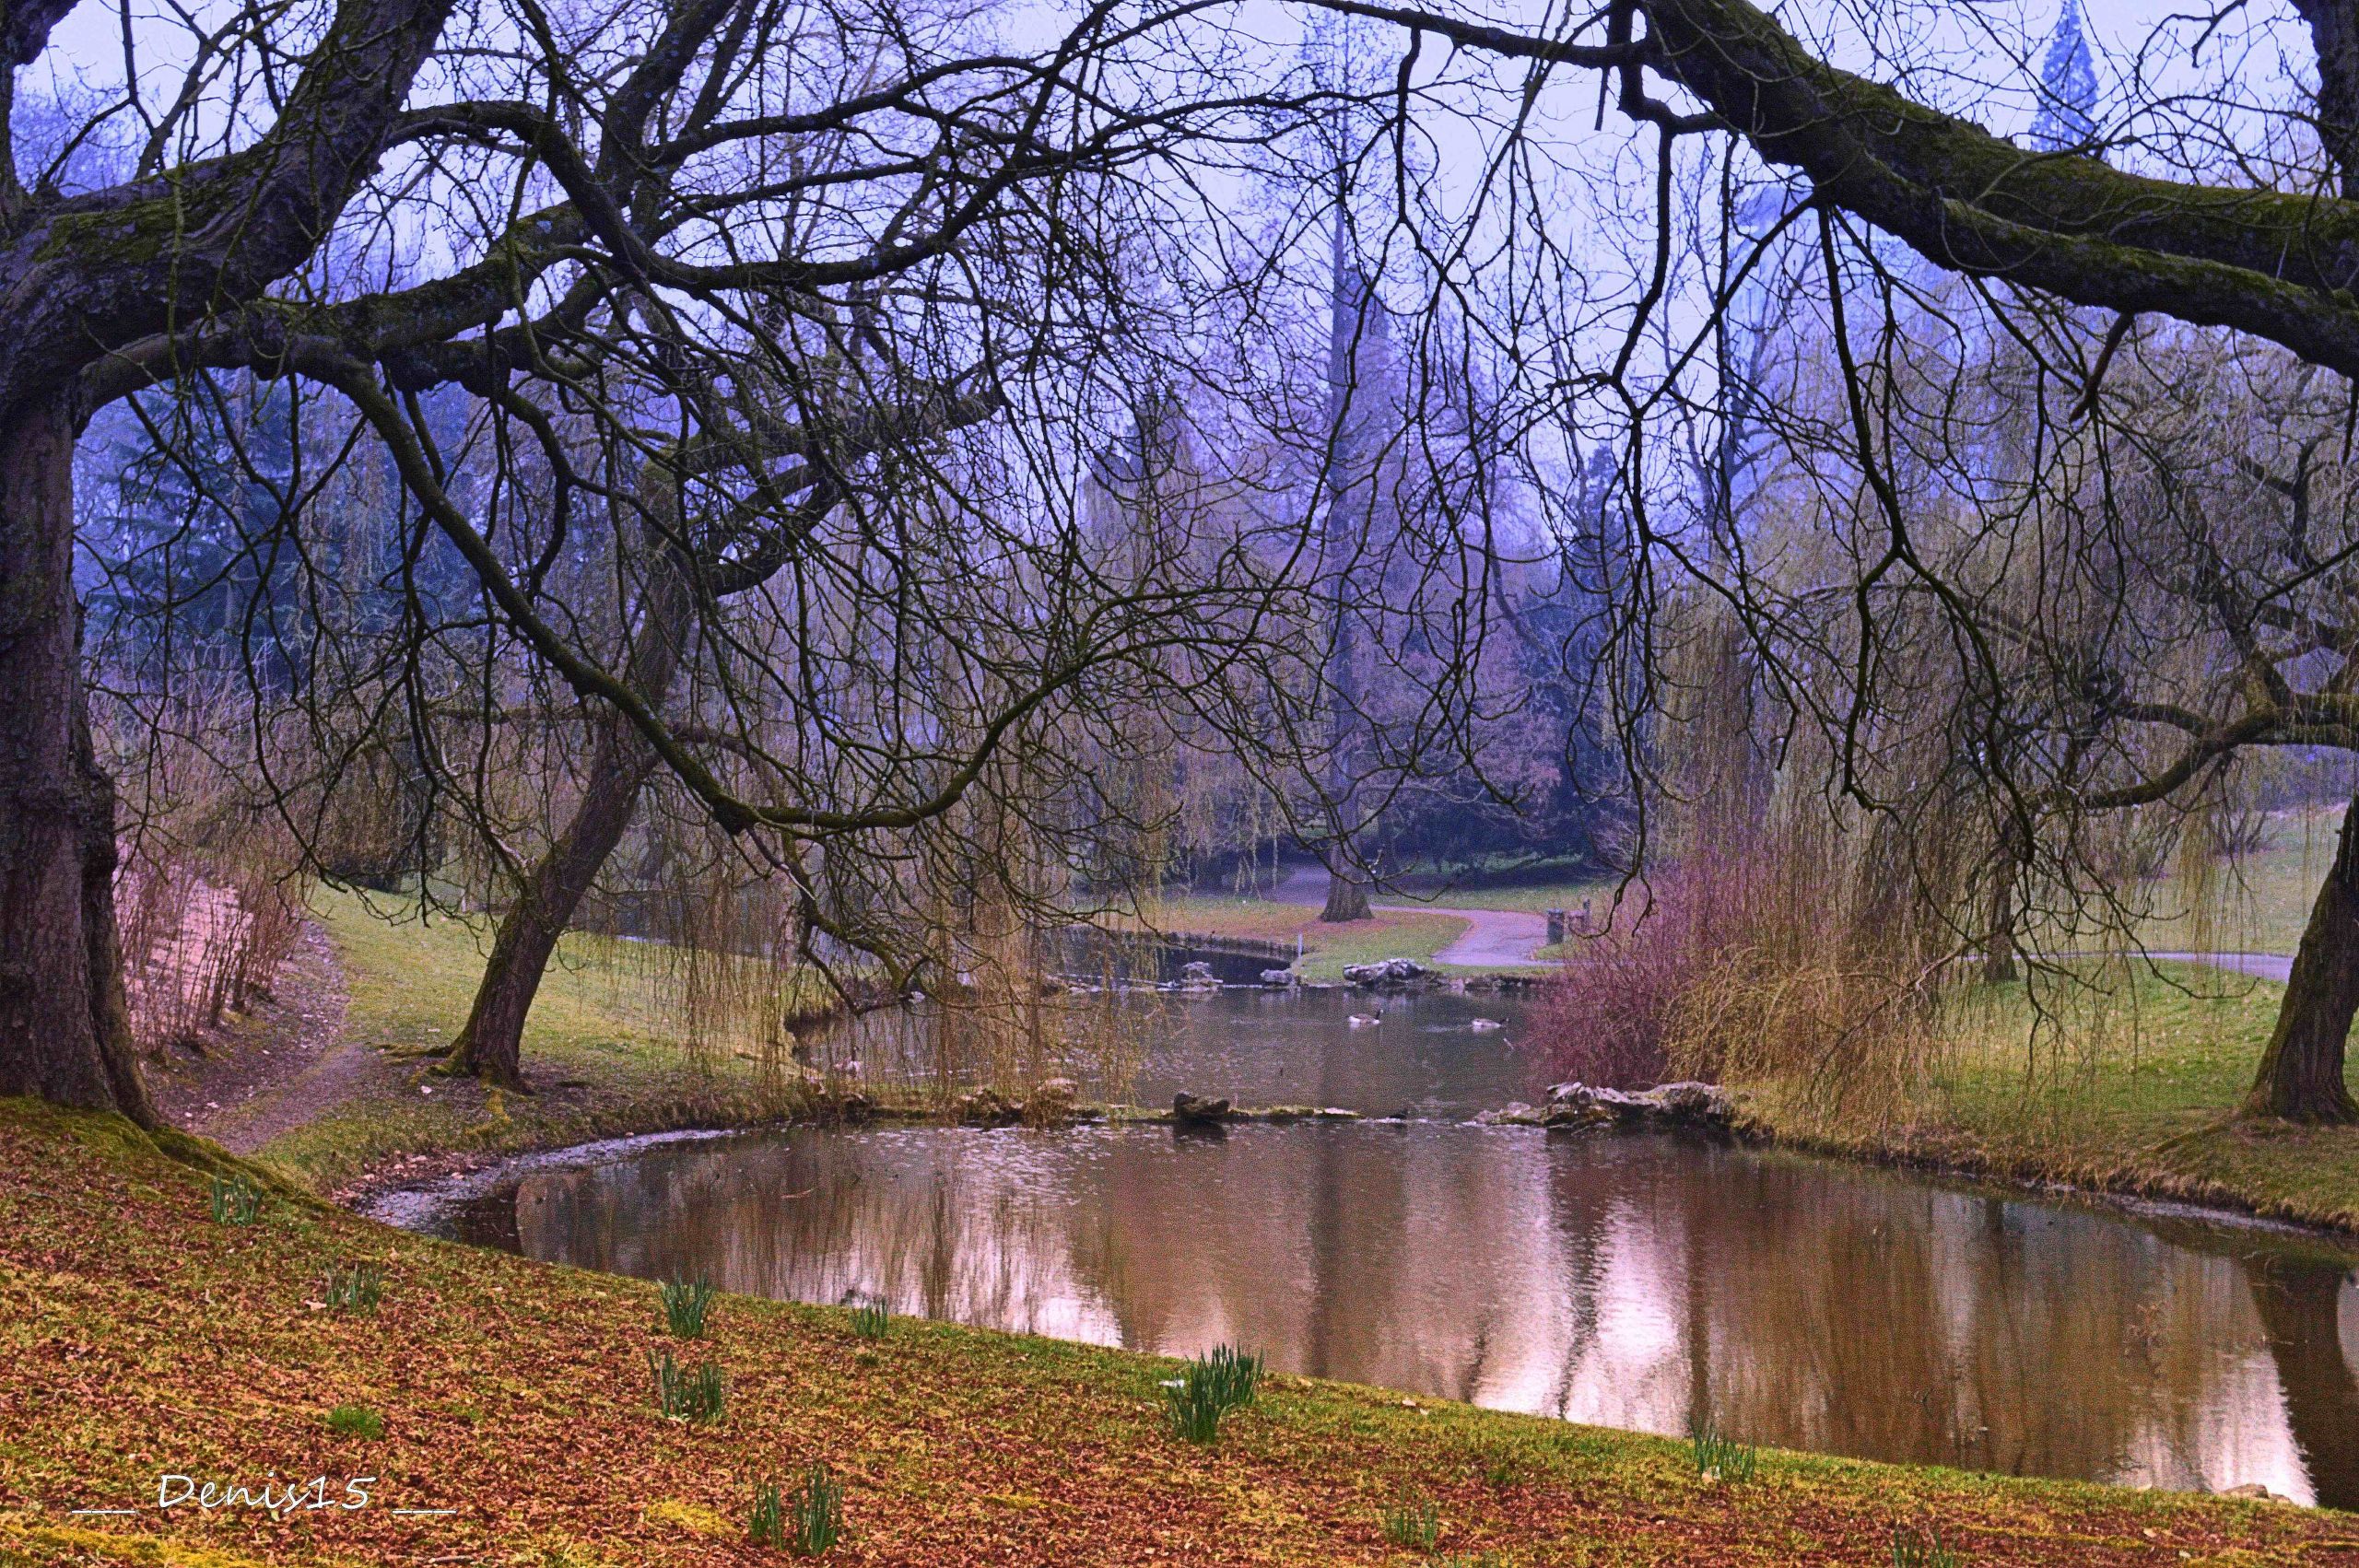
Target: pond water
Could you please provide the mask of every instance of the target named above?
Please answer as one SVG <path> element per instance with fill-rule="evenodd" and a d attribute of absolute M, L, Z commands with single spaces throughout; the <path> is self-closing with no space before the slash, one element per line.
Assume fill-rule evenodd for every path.
<path fill-rule="evenodd" d="M 1045 1049 L 1040 1059 L 1019 1067 L 1018 1078 L 1065 1075 L 1079 1081 L 1091 1099 L 1166 1106 L 1179 1091 L 1227 1096 L 1239 1106 L 1312 1106 L 1343 1107 L 1367 1115 L 1463 1117 L 1536 1093 L 1540 1068 L 1516 1048 L 1527 1005 L 1517 993 L 1438 991 L 1386 996 L 1341 988 L 1273 989 L 1250 985 L 1191 995 L 1148 992 L 1111 999 L 1129 1033 L 1144 1041 L 1137 1058 L 1110 1078 L 1086 1045 Z M 869 1015 L 820 1046 L 827 1066 L 856 1060 L 870 1080 L 924 1082 L 931 1078 L 930 1036 L 924 1016 L 886 1012 Z"/>
<path fill-rule="evenodd" d="M 879 1293 L 899 1312 L 1162 1352 L 1194 1352 L 1226 1340 L 1263 1349 L 1275 1367 L 1590 1422 L 1676 1434 L 1701 1410 L 1746 1441 L 1874 1457 L 2213 1491 L 2254 1481 L 2300 1500 L 2359 1505 L 2359 1293 L 2351 1256 L 2312 1239 L 2175 1211 L 2045 1201 L 1672 1135 L 1546 1134 L 1426 1121 L 1236 1127 L 1204 1136 L 1153 1127 L 1074 1130 L 812 1129 L 631 1146 L 582 1163 L 530 1165 L 429 1213 L 429 1229 L 544 1258 L 649 1278 L 704 1272 L 730 1291 L 820 1302 Z M 1371 1029 L 1341 1023 L 1350 993 L 1254 994 L 1196 1000 L 1146 1075 L 1243 1097 L 1456 1110 L 1520 1090 L 1522 1071 L 1499 1035 L 1469 1033 L 1456 1009 L 1499 1014 L 1499 998 L 1426 998 Z"/>

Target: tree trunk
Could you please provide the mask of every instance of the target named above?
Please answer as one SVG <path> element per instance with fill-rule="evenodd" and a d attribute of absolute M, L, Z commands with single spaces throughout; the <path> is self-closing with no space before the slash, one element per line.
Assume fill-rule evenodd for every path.
<path fill-rule="evenodd" d="M 2318 894 L 2296 954 L 2272 1037 L 2260 1064 L 2247 1108 L 2252 1113 L 2312 1123 L 2341 1124 L 2359 1120 L 2359 1112 L 2345 1086 L 2344 1050 L 2355 1011 L 2359 1012 L 2359 801 L 2346 810 L 2332 865 Z"/>
<path fill-rule="evenodd" d="M 448 1071 L 511 1089 L 523 1089 L 521 1072 L 521 1035 L 556 943 L 570 925 L 578 907 L 629 823 L 655 757 L 628 721 L 603 715 L 584 791 L 574 813 L 528 874 L 514 904 L 501 922 L 467 1022 L 454 1042 Z"/>
<path fill-rule="evenodd" d="M 2025 860 L 2021 836 L 2011 828 L 2005 834 L 2001 859 L 1991 887 L 1989 931 L 1985 945 L 1984 980 L 1989 984 L 2014 982 L 2021 975 L 2016 890 Z"/>
<path fill-rule="evenodd" d="M 530 872 L 499 928 L 468 1020 L 454 1042 L 448 1071 L 521 1091 L 521 1035 L 556 943 L 569 927 L 581 901 L 627 828 L 658 758 L 634 726 L 617 711 L 599 714 L 582 794 L 573 814 Z M 668 548 L 658 543 L 641 600 L 640 625 L 624 677 L 649 703 L 661 706 L 673 681 L 692 610 L 687 578 Z"/>
<path fill-rule="evenodd" d="M 129 1024 L 114 914 L 114 793 L 94 754 L 80 662 L 80 611 L 73 579 L 73 422 L 62 408 L 36 406 L 0 435 L 0 1094 L 29 1094 L 66 1106 L 121 1112 L 144 1127 L 159 1124 L 139 1076 Z"/>
<path fill-rule="evenodd" d="M 1371 919 L 1372 911 L 1366 884 L 1354 880 L 1340 870 L 1332 870 L 1325 904 L 1320 918 L 1322 922 L 1344 922 Z"/>

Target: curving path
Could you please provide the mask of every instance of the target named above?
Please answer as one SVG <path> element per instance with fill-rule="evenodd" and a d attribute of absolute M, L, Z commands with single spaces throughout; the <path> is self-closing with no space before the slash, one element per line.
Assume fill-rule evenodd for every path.
<path fill-rule="evenodd" d="M 1467 931 L 1432 955 L 1435 963 L 1473 966 L 1509 966 L 1534 964 L 1533 952 L 1546 944 L 1546 917 L 1535 912 L 1450 907 L 1429 904 L 1372 904 L 1371 908 L 1386 913 L 1438 913 L 1467 920 Z M 1329 873 L 1321 867 L 1297 867 L 1278 884 L 1273 895 L 1284 903 L 1317 907 L 1324 904 Z"/>
<path fill-rule="evenodd" d="M 2244 953 L 2225 953 L 2209 954 L 2157 951 L 2145 954 L 2147 958 L 2155 961 L 2203 964 L 2283 984 L 2289 980 L 2294 957 L 2287 954 Z"/>

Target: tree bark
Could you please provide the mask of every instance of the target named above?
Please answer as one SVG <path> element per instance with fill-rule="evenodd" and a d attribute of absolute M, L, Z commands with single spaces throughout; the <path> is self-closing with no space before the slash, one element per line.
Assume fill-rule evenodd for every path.
<path fill-rule="evenodd" d="M 30 408 L 0 435 L 0 1094 L 28 1094 L 71 1106 L 120 1112 L 146 1128 L 159 1124 L 138 1072 L 121 969 L 113 896 L 114 788 L 95 757 L 80 663 L 80 611 L 73 579 L 74 519 L 71 478 L 76 427 L 67 410 L 53 403 Z"/>
<path fill-rule="evenodd" d="M 468 1019 L 453 1044 L 449 1072 L 522 1091 L 521 1044 L 522 1030 L 553 951 L 632 818 L 640 793 L 659 761 L 654 751 L 627 716 L 610 708 L 600 708 L 582 793 L 573 813 L 531 872 L 500 925 Z M 651 706 L 661 706 L 673 682 L 693 610 L 687 577 L 668 544 L 657 540 L 642 596 L 639 628 L 624 678 Z"/>
<path fill-rule="evenodd" d="M 2001 852 L 1990 892 L 1989 930 L 1985 944 L 1984 979 L 1989 984 L 2015 982 L 2021 976 L 2017 887 L 2027 860 L 2024 836 L 2011 826 L 2002 832 Z"/>
<path fill-rule="evenodd" d="M 1372 919 L 1372 910 L 1366 885 L 1351 878 L 1342 871 L 1332 869 L 1326 900 L 1320 918 L 1322 922 L 1344 922 Z"/>
<path fill-rule="evenodd" d="M 2318 894 L 2296 954 L 2272 1037 L 2261 1061 L 2247 1107 L 2249 1112 L 2302 1122 L 2341 1124 L 2359 1121 L 2359 1112 L 2345 1085 L 2344 1062 L 2347 1038 L 2359 1003 L 2359 801 L 2345 811 L 2334 861 Z"/>

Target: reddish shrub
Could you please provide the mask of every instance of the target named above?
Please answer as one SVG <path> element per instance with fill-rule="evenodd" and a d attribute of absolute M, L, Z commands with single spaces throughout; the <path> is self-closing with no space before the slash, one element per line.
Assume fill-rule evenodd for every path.
<path fill-rule="evenodd" d="M 1645 1088 L 1671 1077 L 1671 1028 L 1676 1010 L 1697 988 L 1708 968 L 1742 939 L 1743 900 L 1710 879 L 1697 888 L 1674 871 L 1623 901 L 1607 930 L 1576 942 L 1576 951 L 1544 989 L 1527 1023 L 1525 1036 L 1546 1082 L 1572 1080 L 1610 1088 Z"/>

